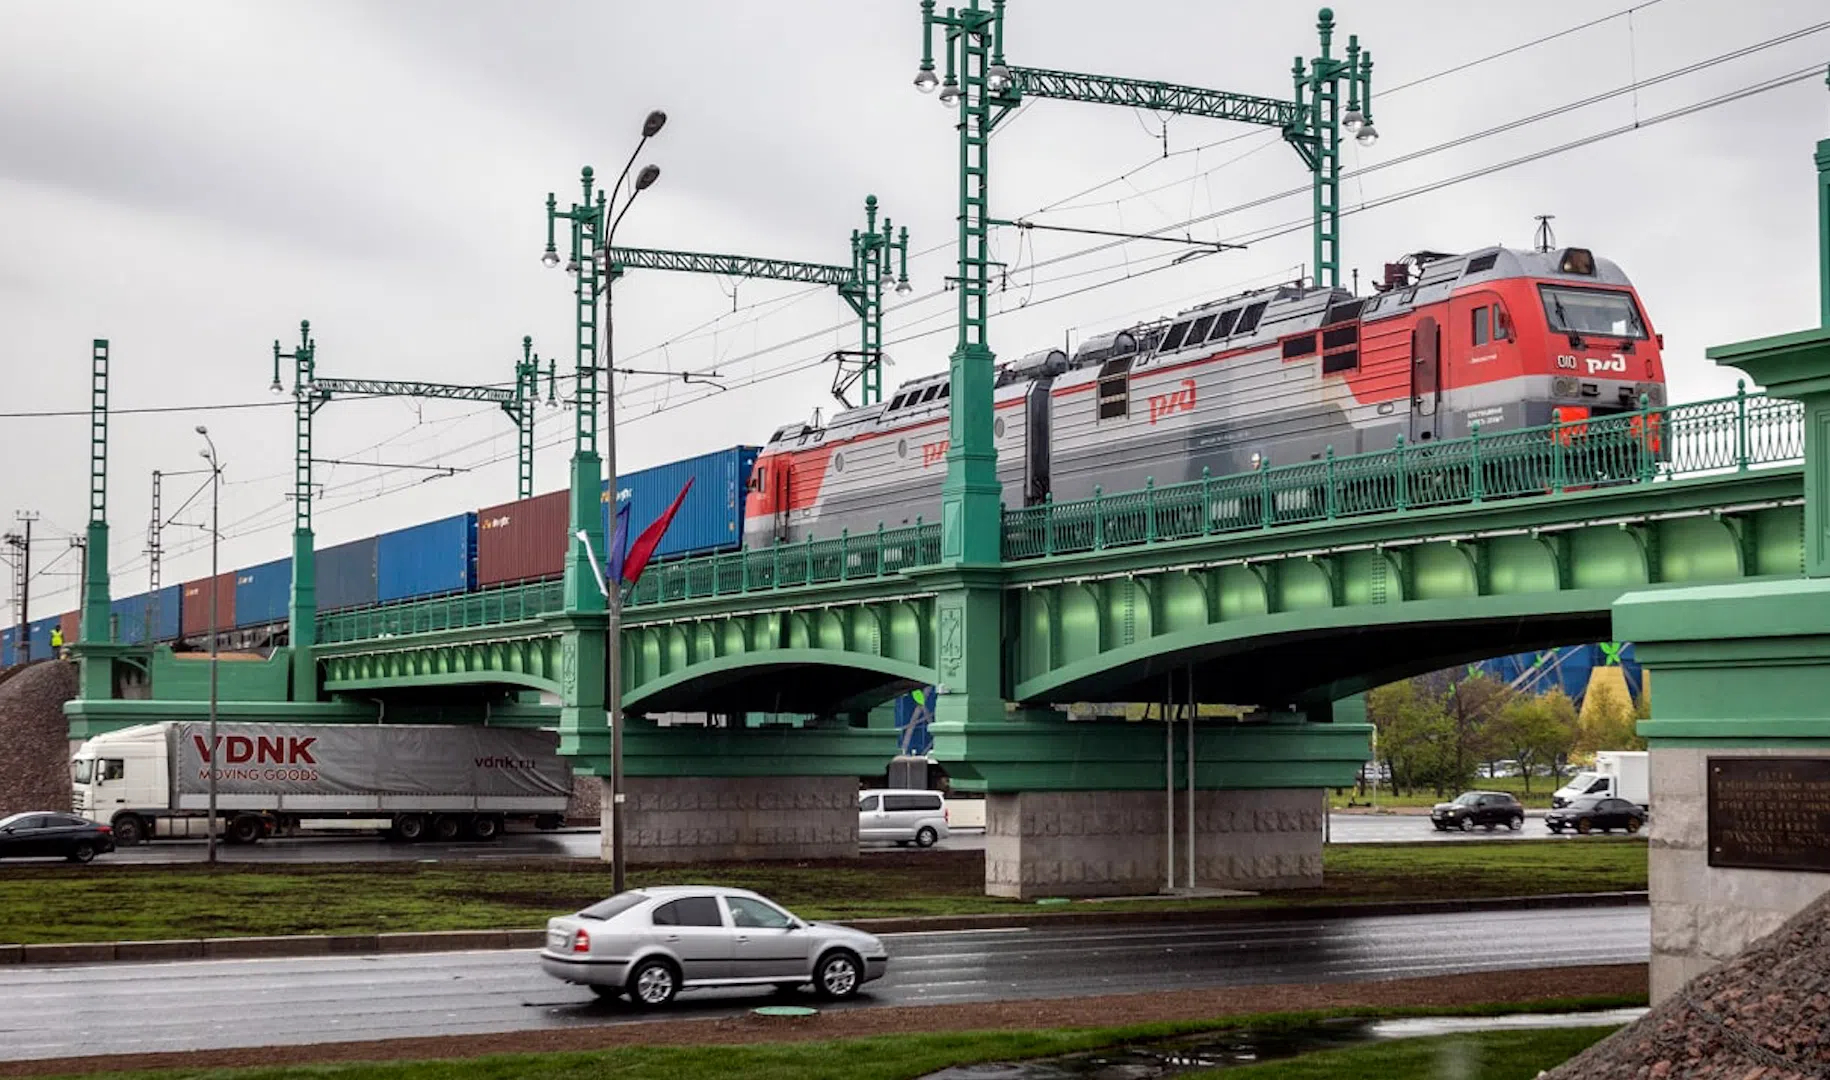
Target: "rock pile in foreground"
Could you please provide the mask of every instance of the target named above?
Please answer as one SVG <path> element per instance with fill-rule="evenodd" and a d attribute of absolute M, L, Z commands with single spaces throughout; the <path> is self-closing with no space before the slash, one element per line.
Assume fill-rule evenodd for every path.
<path fill-rule="evenodd" d="M 1547 1074 L 1550 1080 L 1818 1080 L 1830 1077 L 1830 894 L 1826 894 L 1771 934 L 1753 943 L 1737 957 L 1692 980 L 1678 993 L 1636 1022 Z"/>
<path fill-rule="evenodd" d="M 72 797 L 68 728 L 62 705 L 75 696 L 77 689 L 76 664 L 48 659 L 13 671 L 0 686 L 0 817 L 27 810 L 70 810 Z"/>

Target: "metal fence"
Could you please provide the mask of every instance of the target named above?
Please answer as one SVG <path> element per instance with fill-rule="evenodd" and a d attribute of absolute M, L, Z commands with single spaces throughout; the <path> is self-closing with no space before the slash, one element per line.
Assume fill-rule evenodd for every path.
<path fill-rule="evenodd" d="M 1407 444 L 1401 437 L 1387 450 L 1337 457 L 1330 451 L 1316 460 L 1173 484 L 1072 501 L 1046 503 L 1003 512 L 1003 558 L 1013 561 L 1413 509 L 1658 482 L 1668 478 L 1734 472 L 1802 461 L 1804 440 L 1802 404 L 1744 392 L 1731 397 L 1615 414 L 1533 428 L 1474 434 L 1462 439 Z M 916 525 L 652 564 L 625 601 L 631 607 L 877 578 L 940 562 L 940 526 L 918 520 Z M 319 619 L 319 641 L 324 644 L 515 622 L 564 610 L 562 583 L 545 581 L 484 592 L 346 611 Z"/>
<path fill-rule="evenodd" d="M 1744 388 L 1731 397 L 1670 407 L 1655 407 L 1539 427 L 1475 434 L 1461 439 L 1408 444 L 1400 437 L 1390 449 L 1337 458 L 1331 450 L 1316 460 L 1161 486 L 1150 483 L 1142 490 L 1059 503 L 1053 501 L 1004 512 L 1003 555 L 1010 561 L 1412 509 L 1656 482 L 1667 478 L 1729 472 L 1802 461 L 1804 435 L 1801 403 L 1746 393 Z"/>

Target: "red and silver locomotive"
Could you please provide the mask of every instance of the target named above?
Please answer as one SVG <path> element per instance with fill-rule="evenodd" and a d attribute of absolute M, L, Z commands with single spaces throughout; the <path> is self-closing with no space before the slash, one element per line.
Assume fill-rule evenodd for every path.
<path fill-rule="evenodd" d="M 1389 266 L 1377 294 L 1358 298 L 1345 290 L 1281 286 L 1210 302 L 1165 319 L 1088 339 L 1071 355 L 1051 348 L 1000 366 L 996 375 L 994 434 L 1005 504 L 1012 507 L 1123 491 L 1281 464 L 1389 448 L 1399 436 L 1416 446 L 1472 433 L 1579 421 L 1666 403 L 1660 344 L 1629 281 L 1617 266 L 1580 247 L 1541 252 L 1488 248 L 1458 257 L 1425 252 Z M 776 431 L 754 466 L 746 509 L 745 542 L 753 546 L 938 520 L 948 434 L 949 382 L 945 373 L 902 384 L 888 402 L 846 411 L 821 428 L 797 423 Z"/>

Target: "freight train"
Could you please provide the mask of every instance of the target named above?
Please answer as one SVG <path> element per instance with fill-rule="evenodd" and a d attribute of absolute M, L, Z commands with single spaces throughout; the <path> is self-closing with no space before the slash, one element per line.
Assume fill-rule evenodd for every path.
<path fill-rule="evenodd" d="M 1615 264 L 1581 248 L 1529 252 L 1492 246 L 1459 256 L 1422 252 L 1388 266 L 1372 296 L 1293 284 L 1213 300 L 1174 316 L 1090 337 L 1072 352 L 1046 348 L 1002 365 L 995 372 L 993 436 L 1005 504 L 1025 506 L 1196 478 L 1390 447 L 1400 435 L 1414 447 L 1483 431 L 1582 421 L 1667 402 L 1661 345 L 1631 283 Z M 656 518 L 690 476 L 695 483 L 656 557 L 681 557 L 938 519 L 947 450 L 950 386 L 945 373 L 905 382 L 888 401 L 840 413 L 825 425 L 798 423 L 778 428 L 764 447 L 737 447 L 620 477 L 618 499 L 630 499 L 636 528 Z M 325 612 L 559 577 L 568 545 L 567 491 L 561 490 L 318 551 L 318 607 Z M 227 628 L 231 647 L 258 648 L 284 629 L 290 575 L 287 559 L 221 575 L 214 625 Z M 119 639 L 201 642 L 211 627 L 208 579 L 115 601 Z M 49 655 L 49 627 L 62 618 L 66 640 L 76 640 L 74 612 L 31 624 L 31 657 Z M 19 658 L 10 628 L 0 638 L 0 666 Z"/>

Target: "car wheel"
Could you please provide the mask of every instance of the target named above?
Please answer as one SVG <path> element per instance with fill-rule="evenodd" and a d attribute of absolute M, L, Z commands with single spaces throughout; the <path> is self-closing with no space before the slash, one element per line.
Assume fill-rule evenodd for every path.
<path fill-rule="evenodd" d="M 1641 827 L 1641 823 L 1639 819 L 1635 818 L 1629 818 L 1626 825 L 1626 831 L 1630 834 L 1634 834 L 1638 832 Z"/>
<path fill-rule="evenodd" d="M 860 960 L 853 954 L 842 950 L 826 954 L 816 967 L 814 983 L 816 991 L 821 997 L 837 1000 L 855 996 L 862 984 L 862 974 Z"/>
<path fill-rule="evenodd" d="M 463 830 L 463 820 L 457 816 L 441 815 L 433 819 L 430 828 L 432 838 L 438 841 L 447 842 L 456 840 Z"/>
<path fill-rule="evenodd" d="M 930 848 L 937 842 L 938 838 L 936 830 L 929 826 L 923 826 L 918 832 L 915 838 L 916 845 L 921 848 Z"/>
<path fill-rule="evenodd" d="M 588 984 L 590 989 L 596 997 L 602 1000 L 614 1000 L 621 997 L 624 992 L 623 988 L 615 986 L 598 984 Z"/>
<path fill-rule="evenodd" d="M 1508 828 L 1512 831 L 1518 831 L 1522 829 L 1524 819 L 1522 815 L 1515 814 L 1508 820 Z"/>
<path fill-rule="evenodd" d="M 502 822 L 494 816 L 485 814 L 473 818 L 470 823 L 469 833 L 472 838 L 481 842 L 490 842 L 499 838 L 502 828 Z"/>
<path fill-rule="evenodd" d="M 111 826 L 116 845 L 123 847 L 136 846 L 144 841 L 146 834 L 146 826 L 142 819 L 132 814 L 123 814 L 114 819 Z"/>
<path fill-rule="evenodd" d="M 661 958 L 651 958 L 639 964 L 631 976 L 626 990 L 632 1003 L 643 1008 L 658 1008 L 669 1004 L 679 992 L 679 976 L 672 964 Z"/>
<path fill-rule="evenodd" d="M 1465 832 L 1472 831 L 1474 824 L 1472 817 L 1465 816 L 1460 819 L 1459 824 L 1460 829 Z"/>
<path fill-rule="evenodd" d="M 231 820 L 226 832 L 226 838 L 232 844 L 244 845 L 256 843 L 261 837 L 262 824 L 259 818 L 252 815 L 240 815 Z"/>
<path fill-rule="evenodd" d="M 426 832 L 426 821 L 423 816 L 415 814 L 406 814 L 395 818 L 392 828 L 394 836 L 401 841 L 411 843 L 424 839 Z"/>
<path fill-rule="evenodd" d="M 69 861 L 77 863 L 88 863 L 94 858 L 95 854 L 94 846 L 87 842 L 79 842 L 71 848 L 66 857 Z"/>
<path fill-rule="evenodd" d="M 1579 833 L 1584 834 L 1589 834 L 1593 827 L 1589 819 L 1584 818 L 1578 821 L 1576 828 Z"/>

